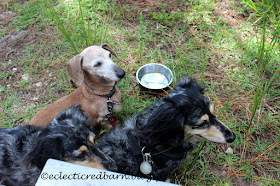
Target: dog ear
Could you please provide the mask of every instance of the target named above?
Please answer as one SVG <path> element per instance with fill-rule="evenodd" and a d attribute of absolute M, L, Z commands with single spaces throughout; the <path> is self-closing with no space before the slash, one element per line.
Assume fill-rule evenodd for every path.
<path fill-rule="evenodd" d="M 192 82 L 192 79 L 187 76 L 186 76 L 182 78 L 176 83 L 176 85 L 174 89 L 181 89 L 184 88 L 182 89 L 189 87 Z"/>
<path fill-rule="evenodd" d="M 204 88 L 200 86 L 200 84 L 196 81 L 192 79 L 187 76 L 186 76 L 181 79 L 180 80 L 176 85 L 174 89 L 175 91 L 182 90 L 187 91 L 185 90 L 190 91 L 194 91 L 192 92 L 196 91 L 200 92 L 202 95 L 204 92 Z"/>
<path fill-rule="evenodd" d="M 113 54 L 118 60 L 120 60 L 115 52 L 110 46 L 106 44 L 102 44 L 101 47 L 106 50 L 110 51 L 112 55 Z"/>
<path fill-rule="evenodd" d="M 171 125 L 169 129 L 166 131 L 168 131 L 165 136 L 168 138 L 163 138 L 166 140 L 165 143 L 172 146 L 180 146 L 182 143 L 184 139 L 184 134 L 183 127 L 184 117 L 181 111 L 181 108 L 175 108 L 171 115 L 170 113 L 169 116 L 170 120 L 169 118 L 168 124 L 164 122 L 164 125 Z M 161 142 L 163 140 L 162 138 Z"/>
<path fill-rule="evenodd" d="M 71 78 L 74 82 L 76 85 L 81 86 L 83 84 L 84 80 L 84 76 L 82 67 L 83 61 L 83 56 L 79 55 L 77 55 L 71 59 L 67 65 L 67 71 Z"/>
<path fill-rule="evenodd" d="M 23 158 L 23 165 L 27 165 L 27 166 L 31 164 L 36 165 L 38 168 L 42 169 L 49 158 L 57 159 L 58 160 L 62 160 L 62 152 L 63 148 L 62 145 L 62 141 L 61 137 L 46 136 L 41 138 L 37 141 L 37 145 Z"/>
<path fill-rule="evenodd" d="M 138 116 L 137 120 L 138 124 L 136 132 L 136 135 L 140 137 L 142 142 L 148 146 L 155 146 L 159 144 L 168 144 L 174 146 L 180 145 L 184 138 L 183 126 L 184 118 L 180 108 L 174 107 L 174 103 L 168 102 L 161 105 L 152 110 L 149 109 L 143 112 L 151 113 L 148 118 L 144 118 L 147 116 L 145 113 Z M 139 125 L 141 122 L 141 126 Z"/>

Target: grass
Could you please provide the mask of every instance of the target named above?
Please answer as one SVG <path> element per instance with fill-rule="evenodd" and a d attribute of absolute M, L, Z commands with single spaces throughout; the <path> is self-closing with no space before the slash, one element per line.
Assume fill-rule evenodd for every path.
<path fill-rule="evenodd" d="M 120 122 L 140 111 L 163 96 L 146 94 L 140 91 L 135 78 L 135 74 L 138 68 L 147 63 L 161 63 L 169 67 L 174 73 L 175 80 L 173 85 L 183 76 L 187 74 L 196 79 L 206 88 L 205 93 L 215 104 L 218 118 L 228 125 L 235 133 L 237 137 L 233 144 L 216 144 L 203 141 L 200 146 L 172 176 L 172 182 L 183 185 L 261 185 L 279 185 L 280 142 L 279 133 L 280 92 L 279 67 L 279 6 L 278 1 L 258 1 L 244 0 L 240 3 L 233 1 L 194 0 L 181 2 L 176 0 L 164 1 L 158 5 L 133 1 L 125 1 L 121 4 L 117 1 L 82 0 L 76 1 L 38 1 L 34 0 L 21 4 L 14 1 L 1 3 L 1 9 L 17 13 L 16 18 L 0 32 L 0 37 L 4 37 L 11 31 L 27 30 L 34 39 L 14 42 L 13 47 L 18 47 L 24 55 L 11 63 L 1 62 L 0 78 L 1 82 L 0 90 L 1 96 L 0 117 L 1 127 L 11 127 L 26 122 L 42 107 L 73 91 L 69 77 L 65 70 L 65 66 L 69 60 L 87 46 L 108 43 L 116 52 L 123 61 L 114 61 L 126 71 L 126 77 L 117 85 L 122 92 L 123 111 L 117 115 Z M 30 80 L 20 79 L 24 73 L 29 74 Z M 233 150 L 233 154 L 224 153 L 230 146 Z M 37 82 L 41 82 L 41 87 L 36 87 Z M 18 71 L 13 71 L 13 65 L 17 67 Z"/>

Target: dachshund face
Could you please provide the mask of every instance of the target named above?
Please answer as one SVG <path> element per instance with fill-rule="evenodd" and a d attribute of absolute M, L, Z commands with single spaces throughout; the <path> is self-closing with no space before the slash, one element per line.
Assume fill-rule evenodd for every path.
<path fill-rule="evenodd" d="M 93 128 L 90 124 L 90 120 L 84 115 L 80 105 L 75 105 L 59 113 L 53 120 L 50 124 L 43 128 L 38 129 L 38 137 L 36 140 L 36 142 L 30 151 L 26 156 L 24 161 L 27 163 L 31 162 L 32 163 L 41 169 L 42 169 L 48 159 L 51 158 L 61 160 L 95 168 L 104 169 L 108 169 L 112 170 L 116 169 L 116 165 L 113 159 L 101 152 L 94 140 L 95 140 L 95 134 L 92 132 Z"/>
<path fill-rule="evenodd" d="M 103 45 L 101 46 L 91 46 L 85 49 L 78 55 L 72 58 L 67 65 L 67 69 L 68 73 L 72 79 L 76 84 L 80 86 L 86 81 L 96 84 L 110 85 L 114 85 L 116 81 L 120 81 L 125 75 L 125 71 L 114 63 L 111 57 L 111 53 L 116 56 L 116 53 L 107 45 Z"/>
<path fill-rule="evenodd" d="M 67 144 L 65 144 L 66 149 L 64 149 L 65 153 L 64 154 L 63 160 L 72 163 L 90 167 L 95 168 L 106 170 L 107 169 L 112 170 L 116 169 L 115 166 L 116 166 L 114 160 L 110 158 L 110 157 L 106 155 L 98 148 L 96 143 L 95 142 L 95 136 L 94 134 L 90 132 L 87 138 L 82 141 L 84 142 L 80 141 L 83 143 Z"/>
<path fill-rule="evenodd" d="M 96 77 L 100 78 L 104 78 L 107 81 L 119 81 L 124 77 L 125 73 L 121 68 L 114 63 L 111 57 L 111 52 L 106 49 L 103 48 L 98 46 L 91 46 L 82 51 L 80 55 L 84 57 L 83 65 L 83 69 L 92 77 L 96 78 Z"/>
<path fill-rule="evenodd" d="M 217 119 L 214 110 L 214 104 L 207 99 L 203 94 L 203 89 L 196 81 L 186 78 L 180 81 L 175 87 L 173 92 L 169 96 L 172 101 L 174 105 L 182 114 L 184 126 L 184 130 L 185 136 L 190 135 L 196 135 L 206 139 L 213 142 L 226 143 L 232 143 L 235 139 L 235 135 L 227 126 Z"/>
<path fill-rule="evenodd" d="M 235 139 L 235 134 L 224 124 L 216 118 L 214 111 L 214 104 L 210 102 L 209 103 L 208 108 L 204 109 L 205 111 L 206 112 L 201 112 L 194 117 L 196 121 L 197 122 L 190 124 L 192 125 L 186 124 L 184 126 L 184 132 L 187 134 L 196 135 L 206 139 L 213 142 L 226 143 L 230 143 L 234 141 Z"/>

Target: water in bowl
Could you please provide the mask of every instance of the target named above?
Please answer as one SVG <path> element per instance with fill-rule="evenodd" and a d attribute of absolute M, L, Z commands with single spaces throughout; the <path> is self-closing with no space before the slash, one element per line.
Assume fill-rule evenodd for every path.
<path fill-rule="evenodd" d="M 141 79 L 141 81 L 142 85 L 146 87 L 146 88 L 153 89 L 162 89 L 166 87 L 167 85 L 168 87 L 168 79 L 163 74 L 159 73 L 147 73 L 146 75 L 145 73 Z"/>

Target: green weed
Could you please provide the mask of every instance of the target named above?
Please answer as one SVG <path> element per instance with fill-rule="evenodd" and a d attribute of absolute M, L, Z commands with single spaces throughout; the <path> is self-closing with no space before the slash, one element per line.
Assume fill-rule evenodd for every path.
<path fill-rule="evenodd" d="M 59 30 L 76 54 L 78 54 L 85 48 L 92 45 L 99 45 L 105 43 L 109 41 L 111 37 L 108 32 L 108 27 L 113 17 L 104 16 L 104 18 L 100 17 L 97 13 L 91 13 L 97 5 L 93 2 L 87 1 L 87 5 L 84 1 L 78 0 L 80 1 L 70 1 L 70 6 L 66 6 L 59 7 L 55 9 L 51 1 L 47 0 L 47 7 L 52 11 L 48 14 L 56 24 Z M 60 14 L 64 11 L 68 11 L 68 16 L 69 14 L 68 20 L 64 20 Z M 83 5 L 86 5 L 89 11 L 85 11 Z M 104 10 L 99 5 L 98 10 Z M 102 2 L 100 5 L 105 6 Z"/>
<path fill-rule="evenodd" d="M 279 172 L 276 165 L 279 158 L 279 129 L 279 59 L 279 4 L 277 0 L 261 1 L 243 0 L 242 8 L 234 1 L 229 2 L 230 7 L 226 7 L 229 14 L 218 14 L 223 7 L 221 2 L 213 0 L 193 0 L 184 2 L 170 1 L 164 1 L 159 5 L 141 6 L 132 1 L 128 3 L 108 0 L 49 1 L 33 1 L 29 0 L 23 5 L 13 2 L 8 9 L 17 12 L 18 16 L 13 21 L 12 29 L 24 30 L 32 29 L 38 34 L 47 27 L 47 32 L 40 34 L 40 38 L 25 46 L 23 51 L 25 55 L 15 63 L 21 67 L 21 73 L 29 73 L 33 80 L 28 82 L 20 81 L 12 82 L 11 77 L 15 77 L 8 63 L 1 63 L 0 76 L 1 110 L 0 114 L 1 126 L 8 127 L 23 123 L 42 107 L 75 90 L 69 83 L 70 79 L 65 70 L 65 64 L 75 55 L 88 46 L 108 43 L 117 53 L 123 61 L 115 61 L 126 70 L 126 77 L 117 84 L 122 93 L 122 111 L 116 115 L 119 123 L 139 112 L 162 97 L 145 93 L 140 90 L 135 77 L 136 70 L 141 66 L 147 63 L 161 63 L 169 67 L 174 72 L 174 81 L 171 87 L 183 76 L 188 75 L 198 80 L 205 88 L 205 94 L 215 104 L 217 117 L 229 126 L 235 133 L 237 137 L 233 144 L 217 144 L 203 142 L 172 176 L 173 182 L 183 185 L 212 185 L 251 184 L 276 185 L 279 177 Z M 17 88 L 28 90 L 34 88 L 34 82 L 42 82 L 42 86 L 39 96 L 39 105 L 29 107 L 25 113 L 17 113 L 17 108 L 24 103 L 19 97 Z M 249 16 L 239 20 L 239 14 L 244 16 L 246 10 L 254 11 Z M 0 31 L 0 36 L 8 34 L 9 28 Z M 225 154 L 228 147 L 233 148 L 233 154 Z M 239 24 L 235 24 L 230 21 L 235 20 Z M 231 12 L 233 9 L 240 13 Z M 232 13 L 236 17 L 229 17 Z"/>
<path fill-rule="evenodd" d="M 254 96 L 253 108 L 252 112 L 252 116 L 251 116 L 249 124 L 248 129 L 249 130 L 252 124 L 253 119 L 254 119 L 257 108 L 260 106 L 262 100 L 266 94 L 274 79 L 278 76 L 279 76 L 280 71 L 280 67 L 278 67 L 276 71 L 274 73 L 270 80 L 267 84 L 265 84 L 264 79 L 260 80 L 259 75 L 259 73 L 257 69 L 255 68 L 256 75 L 257 79 L 257 85 Z"/>
<path fill-rule="evenodd" d="M 258 66 L 262 69 L 266 69 L 267 63 L 272 60 L 274 55 L 271 53 L 274 53 L 275 49 L 279 48 L 279 43 L 280 23 L 279 14 L 280 2 L 276 0 L 261 1 L 243 0 L 243 1 L 247 6 L 255 11 L 255 14 L 258 19 L 254 23 L 259 23 L 261 26 L 261 39 L 256 43 L 258 43 L 257 62 Z"/>

